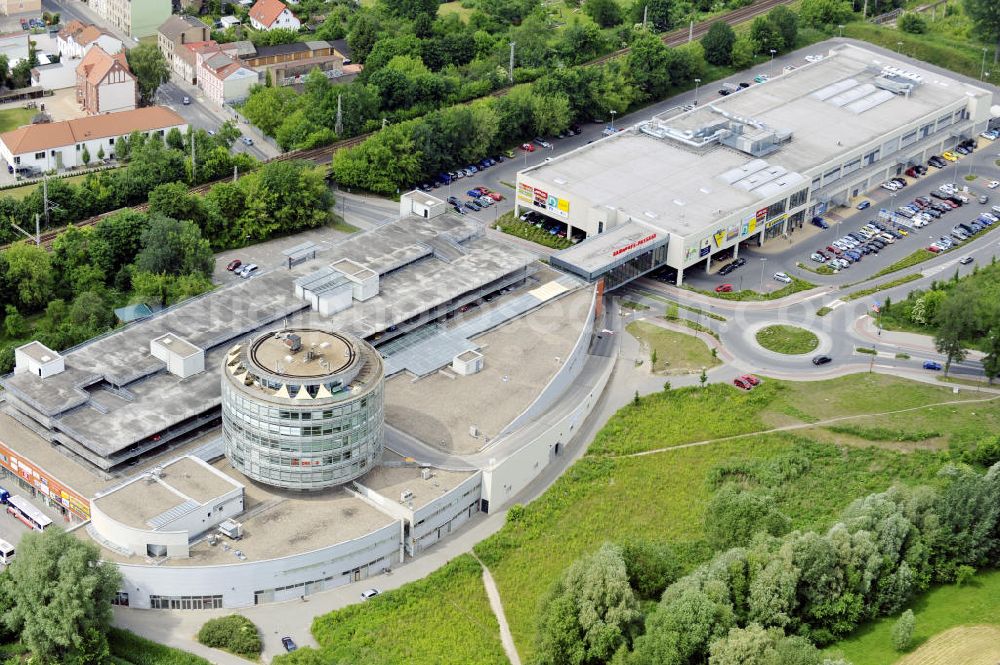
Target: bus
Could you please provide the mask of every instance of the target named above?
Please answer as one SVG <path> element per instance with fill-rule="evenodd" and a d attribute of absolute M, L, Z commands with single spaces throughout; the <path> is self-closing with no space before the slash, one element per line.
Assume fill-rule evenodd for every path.
<path fill-rule="evenodd" d="M 30 503 L 27 499 L 15 495 L 8 499 L 7 513 L 23 522 L 27 526 L 35 530 L 41 531 L 52 524 L 52 520 L 46 516 L 43 512 Z"/>
<path fill-rule="evenodd" d="M 0 540 L 0 563 L 6 564 L 10 564 L 11 561 L 15 554 L 15 550 L 14 546 L 4 540 Z"/>

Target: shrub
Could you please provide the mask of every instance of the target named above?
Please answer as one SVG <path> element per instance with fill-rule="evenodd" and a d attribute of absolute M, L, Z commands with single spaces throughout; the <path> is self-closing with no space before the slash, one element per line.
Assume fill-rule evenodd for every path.
<path fill-rule="evenodd" d="M 255 624 L 245 617 L 235 614 L 209 620 L 202 627 L 198 634 L 198 641 L 207 646 L 224 650 L 247 658 L 256 659 L 261 653 L 262 645 L 258 629 Z"/>
<path fill-rule="evenodd" d="M 679 577 L 680 567 L 670 546 L 665 541 L 633 540 L 623 544 L 621 549 L 630 585 L 638 597 L 642 599 L 658 600 L 667 586 Z"/>
<path fill-rule="evenodd" d="M 924 34 L 927 30 L 927 23 L 925 19 L 918 14 L 911 12 L 906 12 L 897 19 L 897 27 L 904 32 L 915 34 Z"/>
<path fill-rule="evenodd" d="M 957 586 L 961 587 L 971 582 L 975 575 L 976 571 L 972 566 L 962 565 L 956 569 L 956 577 L 955 582 Z"/>
<path fill-rule="evenodd" d="M 904 651 L 908 649 L 912 643 L 915 624 L 915 618 L 912 610 L 906 610 L 900 617 L 894 625 L 891 632 L 891 639 L 893 647 L 898 651 Z"/>

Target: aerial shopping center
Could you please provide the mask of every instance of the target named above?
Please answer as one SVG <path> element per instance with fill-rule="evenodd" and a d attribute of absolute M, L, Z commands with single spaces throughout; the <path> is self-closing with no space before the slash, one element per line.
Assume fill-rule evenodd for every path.
<path fill-rule="evenodd" d="M 984 130 L 990 117 L 992 94 L 984 89 L 850 44 L 836 45 L 826 57 L 688 111 L 680 109 L 655 116 L 608 137 L 519 172 L 517 184 L 517 209 L 530 210 L 566 225 L 569 237 L 582 230 L 588 239 L 554 257 L 553 264 L 588 279 L 604 278 L 608 289 L 662 266 L 673 268 L 679 285 L 686 270 L 709 269 L 714 260 L 736 256 L 742 243 L 763 244 L 776 237 L 791 234 L 829 206 L 842 205 L 886 180 Z"/>

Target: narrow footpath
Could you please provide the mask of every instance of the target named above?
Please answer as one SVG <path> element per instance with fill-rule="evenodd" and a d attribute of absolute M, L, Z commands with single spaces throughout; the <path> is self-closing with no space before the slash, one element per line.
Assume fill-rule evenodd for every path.
<path fill-rule="evenodd" d="M 489 600 L 491 608 L 497 619 L 500 633 L 501 641 L 511 665 L 521 665 L 521 661 L 514 642 L 505 614 L 499 592 L 491 573 L 488 568 L 472 550 L 472 555 L 481 566 L 483 571 L 483 581 Z"/>

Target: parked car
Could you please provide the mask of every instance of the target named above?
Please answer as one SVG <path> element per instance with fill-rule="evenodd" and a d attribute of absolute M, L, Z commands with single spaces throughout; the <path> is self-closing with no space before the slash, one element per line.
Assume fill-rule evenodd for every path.
<path fill-rule="evenodd" d="M 241 259 L 234 259 L 227 264 L 227 270 L 231 272 L 236 270 L 241 267 L 242 263 Z"/>
<path fill-rule="evenodd" d="M 942 153 L 942 158 L 948 161 L 953 162 L 957 161 L 958 157 L 953 153 L 949 151 L 945 151 L 947 152 Z"/>
<path fill-rule="evenodd" d="M 723 276 L 729 275 L 731 273 L 736 269 L 735 265 L 731 263 L 725 265 L 718 271 L 718 275 Z"/>
<path fill-rule="evenodd" d="M 189 97 L 188 96 L 184 96 L 182 100 L 183 105 L 190 105 L 191 101 Z"/>
<path fill-rule="evenodd" d="M 868 200 L 863 200 L 857 205 L 857 209 L 860 210 L 864 210 L 871 206 L 871 202 Z"/>
<path fill-rule="evenodd" d="M 987 187 L 990 189 L 994 189 L 1000 186 L 1000 181 L 995 180 L 991 180 L 988 184 Z"/>
<path fill-rule="evenodd" d="M 282 644 L 287 652 L 291 652 L 296 651 L 298 647 L 291 637 L 286 636 L 281 638 Z"/>
<path fill-rule="evenodd" d="M 542 148 L 551 148 L 551 143 L 540 137 L 534 137 L 534 143 Z"/>
<path fill-rule="evenodd" d="M 733 385 L 739 388 L 747 391 L 751 390 L 753 386 L 748 382 L 743 379 L 743 377 L 738 377 L 733 379 Z"/>
<path fill-rule="evenodd" d="M 822 263 L 826 261 L 826 258 L 820 253 L 815 252 L 810 255 L 811 260 L 816 261 L 814 262 Z"/>
<path fill-rule="evenodd" d="M 773 279 L 780 282 L 785 283 L 790 283 L 793 281 L 786 273 L 782 272 L 778 272 L 773 275 Z"/>
<path fill-rule="evenodd" d="M 251 263 L 239 269 L 239 270 L 236 274 L 245 279 L 250 278 L 259 271 L 259 266 Z"/>
<path fill-rule="evenodd" d="M 521 145 L 521 149 L 526 152 L 530 153 L 535 151 L 536 150 L 535 146 L 530 143 L 525 143 Z"/>
<path fill-rule="evenodd" d="M 817 216 L 812 218 L 811 223 L 816 226 L 822 229 L 828 229 L 829 227 L 828 223 L 820 217 Z"/>
<path fill-rule="evenodd" d="M 756 386 L 760 384 L 761 380 L 757 377 L 751 374 L 741 375 L 740 379 L 741 378 L 752 386 Z"/>
<path fill-rule="evenodd" d="M 825 355 L 821 354 L 822 355 L 817 355 L 812 358 L 812 363 L 817 366 L 829 363 L 833 360 L 829 355 Z"/>
<path fill-rule="evenodd" d="M 733 285 L 726 283 L 720 285 L 715 288 L 715 293 L 728 293 L 733 291 Z"/>
<path fill-rule="evenodd" d="M 942 369 L 942 365 L 936 361 L 928 360 L 923 362 L 923 368 L 929 370 L 938 371 Z"/>
<path fill-rule="evenodd" d="M 361 596 L 363 600 L 369 600 L 379 595 L 380 591 L 375 588 L 371 588 L 362 592 Z"/>
<path fill-rule="evenodd" d="M 254 145 L 254 142 L 252 138 L 248 137 L 244 137 L 243 136 L 242 141 L 246 146 L 250 146 Z"/>

